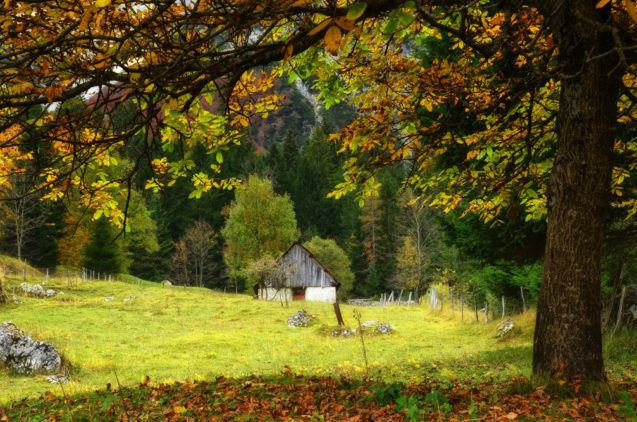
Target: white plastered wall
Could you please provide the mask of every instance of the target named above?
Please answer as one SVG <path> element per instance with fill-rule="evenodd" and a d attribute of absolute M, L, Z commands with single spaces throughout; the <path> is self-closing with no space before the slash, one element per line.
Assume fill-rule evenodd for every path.
<path fill-rule="evenodd" d="M 305 291 L 305 301 L 316 301 L 332 303 L 336 301 L 336 287 L 307 287 Z"/>

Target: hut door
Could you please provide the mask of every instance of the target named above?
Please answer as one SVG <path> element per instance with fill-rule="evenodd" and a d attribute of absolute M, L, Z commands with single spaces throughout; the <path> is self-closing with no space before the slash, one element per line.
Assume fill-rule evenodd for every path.
<path fill-rule="evenodd" d="M 293 300 L 296 301 L 305 300 L 305 289 L 303 288 L 294 288 L 293 291 Z"/>

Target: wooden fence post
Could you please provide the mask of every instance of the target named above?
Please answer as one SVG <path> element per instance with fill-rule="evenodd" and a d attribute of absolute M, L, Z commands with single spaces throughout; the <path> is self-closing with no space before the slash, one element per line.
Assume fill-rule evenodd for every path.
<path fill-rule="evenodd" d="M 339 326 L 345 326 L 344 320 L 343 320 L 340 308 L 338 301 L 335 301 L 333 305 L 337 321 Z"/>
<path fill-rule="evenodd" d="M 478 316 L 477 303 L 475 293 L 473 295 L 474 308 L 476 321 L 477 323 L 479 320 Z"/>
<path fill-rule="evenodd" d="M 501 299 L 502 301 L 502 314 L 501 319 L 504 319 L 505 315 L 505 296 L 503 295 Z"/>
<path fill-rule="evenodd" d="M 620 302 L 619 305 L 616 322 L 613 332 L 614 333 L 620 326 L 622 321 L 622 317 L 624 301 L 625 297 L 626 288 L 625 285 L 622 289 Z"/>
<path fill-rule="evenodd" d="M 484 309 L 485 315 L 485 324 L 488 324 L 489 320 L 488 322 L 488 301 L 485 300 L 485 305 Z"/>
<path fill-rule="evenodd" d="M 410 290 L 408 299 L 407 303 L 409 307 L 411 305 L 412 295 L 412 291 L 411 292 Z"/>
<path fill-rule="evenodd" d="M 49 281 L 49 268 L 46 268 L 46 277 L 45 282 L 48 283 Z"/>

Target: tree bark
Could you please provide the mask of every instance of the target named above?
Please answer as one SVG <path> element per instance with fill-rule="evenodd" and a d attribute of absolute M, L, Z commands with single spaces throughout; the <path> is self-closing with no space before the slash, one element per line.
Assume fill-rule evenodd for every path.
<path fill-rule="evenodd" d="M 607 55 L 600 59 L 591 59 L 598 55 L 609 52 L 613 47 L 612 34 L 603 32 L 594 22 L 604 22 L 609 10 L 596 10 L 594 1 L 583 2 L 579 1 L 555 2 L 556 8 L 549 23 L 560 50 L 559 60 L 562 77 L 559 110 L 557 120 L 558 150 L 548 185 L 548 221 L 544 268 L 534 337 L 533 370 L 535 374 L 551 374 L 560 373 L 570 377 L 578 374 L 589 380 L 605 380 L 602 352 L 601 321 L 601 253 L 605 212 L 609 204 L 612 166 L 612 155 L 620 78 L 615 55 Z"/>

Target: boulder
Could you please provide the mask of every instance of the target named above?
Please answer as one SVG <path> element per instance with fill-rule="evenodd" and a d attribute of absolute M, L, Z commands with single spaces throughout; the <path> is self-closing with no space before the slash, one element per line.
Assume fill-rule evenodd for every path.
<path fill-rule="evenodd" d="M 514 328 L 514 324 L 512 320 L 511 319 L 507 319 L 505 320 L 499 324 L 496 330 L 496 338 L 503 338 L 508 336 L 512 333 Z"/>
<path fill-rule="evenodd" d="M 12 301 L 16 304 L 21 304 L 24 302 L 16 296 L 15 295 L 12 297 Z"/>
<path fill-rule="evenodd" d="M 168 280 L 163 280 L 162 283 L 162 285 L 167 286 L 172 286 L 172 283 Z"/>
<path fill-rule="evenodd" d="M 302 309 L 289 317 L 288 322 L 288 327 L 307 327 L 312 320 L 316 318 L 316 316 L 308 314 L 305 310 Z"/>
<path fill-rule="evenodd" d="M 62 363 L 61 357 L 59 353 L 50 343 L 41 341 L 36 341 L 32 339 L 10 322 L 5 322 L 0 325 L 0 362 L 15 371 L 22 374 L 29 374 L 43 372 L 54 372 L 59 371 Z"/>

